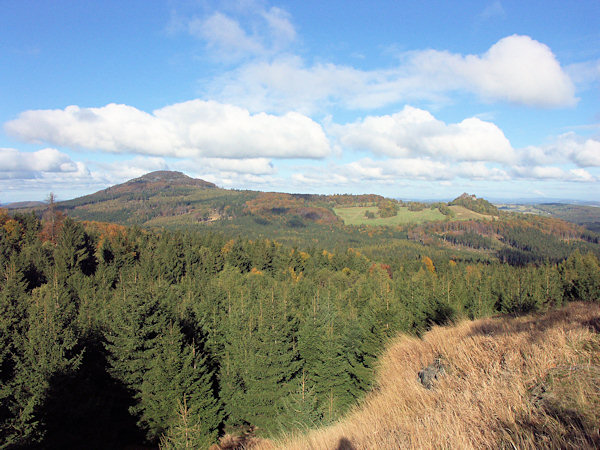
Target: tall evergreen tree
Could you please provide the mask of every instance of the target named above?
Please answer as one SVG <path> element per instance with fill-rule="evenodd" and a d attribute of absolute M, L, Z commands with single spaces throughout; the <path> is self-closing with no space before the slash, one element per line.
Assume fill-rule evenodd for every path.
<path fill-rule="evenodd" d="M 156 353 L 156 347 L 161 331 L 165 329 L 168 322 L 166 315 L 157 295 L 153 295 L 148 285 L 144 286 L 140 283 L 121 285 L 114 293 L 110 328 L 105 332 L 106 345 L 109 355 L 110 373 L 133 391 L 139 390 L 143 381 L 143 377 Z"/>
<path fill-rule="evenodd" d="M 23 357 L 25 336 L 27 331 L 27 313 L 25 291 L 25 284 L 22 280 L 22 276 L 13 263 L 8 266 L 5 272 L 5 279 L 0 292 L 0 434 L 7 437 L 7 443 L 18 437 L 13 435 L 13 423 L 16 419 L 20 407 L 15 396 L 15 387 L 18 361 Z"/>
<path fill-rule="evenodd" d="M 14 416 L 15 420 L 12 425 L 16 438 L 21 444 L 30 445 L 35 442 L 42 442 L 45 434 L 45 414 L 51 414 L 43 409 L 47 394 L 52 382 L 59 378 L 65 380 L 64 376 L 75 373 L 81 361 L 82 353 L 77 347 L 79 334 L 75 324 L 76 310 L 66 289 L 57 282 L 55 277 L 54 282 L 35 290 L 29 312 L 28 328 L 23 345 L 23 353 L 19 357 L 13 386 L 16 403 L 18 410 Z M 53 390 L 62 387 L 52 386 Z"/>
<path fill-rule="evenodd" d="M 137 395 L 139 399 L 140 421 L 148 431 L 148 438 L 155 440 L 180 425 L 179 407 L 182 401 L 187 408 L 185 420 L 188 426 L 192 426 L 196 434 L 195 439 L 210 443 L 215 442 L 223 417 L 222 409 L 213 389 L 213 378 L 207 367 L 207 358 L 197 352 L 194 346 L 184 343 L 181 331 L 175 323 L 169 323 L 166 329 L 162 332 L 158 341 L 155 354 L 143 376 L 141 388 Z"/>

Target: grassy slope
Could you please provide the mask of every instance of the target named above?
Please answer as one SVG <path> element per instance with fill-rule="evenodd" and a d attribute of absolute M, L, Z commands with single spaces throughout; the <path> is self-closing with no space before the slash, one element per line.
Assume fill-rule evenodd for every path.
<path fill-rule="evenodd" d="M 383 218 L 377 217 L 373 219 L 369 219 L 365 217 L 365 212 L 370 211 L 377 214 L 378 207 L 352 207 L 334 208 L 334 212 L 343 220 L 346 225 L 371 225 L 375 226 L 386 225 L 396 225 L 414 223 L 422 223 L 426 222 L 444 220 L 445 216 L 436 209 L 425 209 L 421 211 L 409 211 L 407 207 L 400 207 L 397 215 L 393 217 Z"/>
<path fill-rule="evenodd" d="M 386 218 L 377 217 L 373 219 L 369 219 L 365 217 L 365 212 L 370 211 L 377 215 L 378 208 L 375 206 L 365 206 L 363 207 L 342 207 L 334 208 L 334 213 L 343 220 L 345 225 L 361 225 L 388 226 L 408 224 L 419 224 L 427 222 L 448 220 L 447 216 L 443 216 L 438 209 L 431 209 L 427 208 L 421 211 L 411 211 L 406 207 L 400 207 L 397 216 Z M 454 212 L 455 216 L 452 220 L 466 220 L 477 219 L 490 220 L 490 216 L 481 214 L 467 209 L 461 206 L 454 205 L 449 208 Z"/>
<path fill-rule="evenodd" d="M 492 216 L 479 213 L 475 212 L 464 207 L 459 205 L 453 205 L 448 207 L 454 212 L 455 216 L 452 220 L 475 220 L 479 219 L 484 220 L 491 220 Z"/>
<path fill-rule="evenodd" d="M 598 430 L 600 416 L 600 304 L 572 304 L 565 308 L 542 315 L 517 318 L 496 318 L 462 322 L 455 327 L 436 327 L 420 339 L 403 336 L 395 342 L 381 359 L 377 387 L 366 400 L 338 424 L 279 442 L 261 441 L 255 448 L 305 449 L 439 448 L 598 448 L 600 441 Z M 419 370 L 431 363 L 438 355 L 442 356 L 449 371 L 431 391 L 426 389 L 416 380 Z"/>

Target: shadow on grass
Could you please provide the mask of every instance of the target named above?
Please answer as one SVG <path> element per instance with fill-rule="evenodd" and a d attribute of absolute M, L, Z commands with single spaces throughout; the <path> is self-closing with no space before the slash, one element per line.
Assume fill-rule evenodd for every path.
<path fill-rule="evenodd" d="M 336 448 L 336 450 L 355 450 L 355 448 L 350 441 L 346 438 L 341 438 Z"/>
<path fill-rule="evenodd" d="M 579 313 L 583 308 L 596 306 L 592 304 L 577 303 L 568 305 L 562 308 L 542 313 L 537 313 L 530 317 L 524 320 L 504 320 L 488 319 L 474 325 L 470 335 L 498 336 L 510 334 L 525 333 L 530 333 L 532 337 L 532 341 L 535 342 L 542 338 L 545 331 L 562 323 L 568 324 L 571 326 L 576 326 L 583 325 L 595 332 L 600 332 L 600 315 L 590 320 L 589 317 Z"/>

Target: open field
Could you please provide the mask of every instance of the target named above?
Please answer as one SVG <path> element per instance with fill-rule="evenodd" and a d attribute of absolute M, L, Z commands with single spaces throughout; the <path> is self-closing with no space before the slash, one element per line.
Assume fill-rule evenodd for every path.
<path fill-rule="evenodd" d="M 479 213 L 468 209 L 462 206 L 457 205 L 453 205 L 448 207 L 454 212 L 455 216 L 452 220 L 491 220 L 492 216 Z"/>
<path fill-rule="evenodd" d="M 505 317 L 463 322 L 453 327 L 436 327 L 420 339 L 408 336 L 399 338 L 381 358 L 377 389 L 345 419 L 334 425 L 276 442 L 264 441 L 253 448 L 284 449 L 453 448 L 471 449 L 478 448 L 598 448 L 600 441 L 598 426 L 600 418 L 600 339 L 598 333 L 600 318 L 600 305 L 578 303 L 544 314 L 517 318 Z M 445 372 L 429 390 L 419 383 L 417 373 L 438 358 L 445 367 Z"/>
<path fill-rule="evenodd" d="M 375 206 L 367 206 L 363 207 L 342 207 L 334 208 L 335 214 L 343 220 L 345 225 L 361 225 L 384 226 L 390 226 L 408 224 L 418 224 L 428 222 L 448 220 L 448 217 L 444 215 L 437 209 L 433 209 L 427 208 L 420 211 L 411 211 L 406 207 L 400 207 L 398 213 L 395 217 L 381 218 L 377 216 L 378 208 Z M 478 219 L 489 220 L 490 216 L 485 215 L 472 211 L 460 206 L 449 206 L 455 215 L 454 220 L 465 220 Z M 369 219 L 364 215 L 368 210 L 376 215 L 375 219 Z"/>
<path fill-rule="evenodd" d="M 393 217 L 383 218 L 377 217 L 378 207 L 372 206 L 370 207 L 354 207 L 334 208 L 334 212 L 343 220 L 345 225 L 361 225 L 384 226 L 390 226 L 414 223 L 421 223 L 435 221 L 445 220 L 447 217 L 440 213 L 438 209 L 425 209 L 421 211 L 409 211 L 407 207 L 403 207 L 399 208 L 398 214 Z M 373 212 L 376 216 L 374 219 L 369 219 L 364 216 L 367 211 Z"/>

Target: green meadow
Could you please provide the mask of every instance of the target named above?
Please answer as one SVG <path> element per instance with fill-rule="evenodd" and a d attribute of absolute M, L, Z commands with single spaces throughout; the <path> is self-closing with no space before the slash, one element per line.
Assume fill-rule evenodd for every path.
<path fill-rule="evenodd" d="M 375 206 L 369 206 L 365 207 L 354 207 L 334 208 L 335 214 L 343 220 L 346 225 L 362 225 L 385 226 L 390 226 L 415 223 L 420 223 L 445 220 L 447 218 L 437 209 L 425 209 L 421 211 L 411 211 L 406 207 L 400 207 L 397 216 L 384 218 L 378 217 L 378 208 Z M 364 216 L 367 211 L 374 213 L 376 217 L 371 219 Z"/>
<path fill-rule="evenodd" d="M 378 216 L 378 208 L 375 206 L 363 206 L 359 207 L 342 207 L 334 208 L 335 214 L 343 220 L 345 225 L 361 225 L 384 226 L 391 226 L 407 224 L 418 224 L 427 222 L 448 220 L 448 217 L 444 215 L 436 208 L 433 209 L 427 208 L 420 211 L 411 211 L 406 207 L 400 207 L 397 215 L 392 217 L 382 218 Z M 489 220 L 491 216 L 478 213 L 467 209 L 461 206 L 449 206 L 454 214 L 453 220 L 467 220 L 478 219 Z M 370 219 L 365 216 L 367 210 L 375 214 L 375 218 Z"/>

